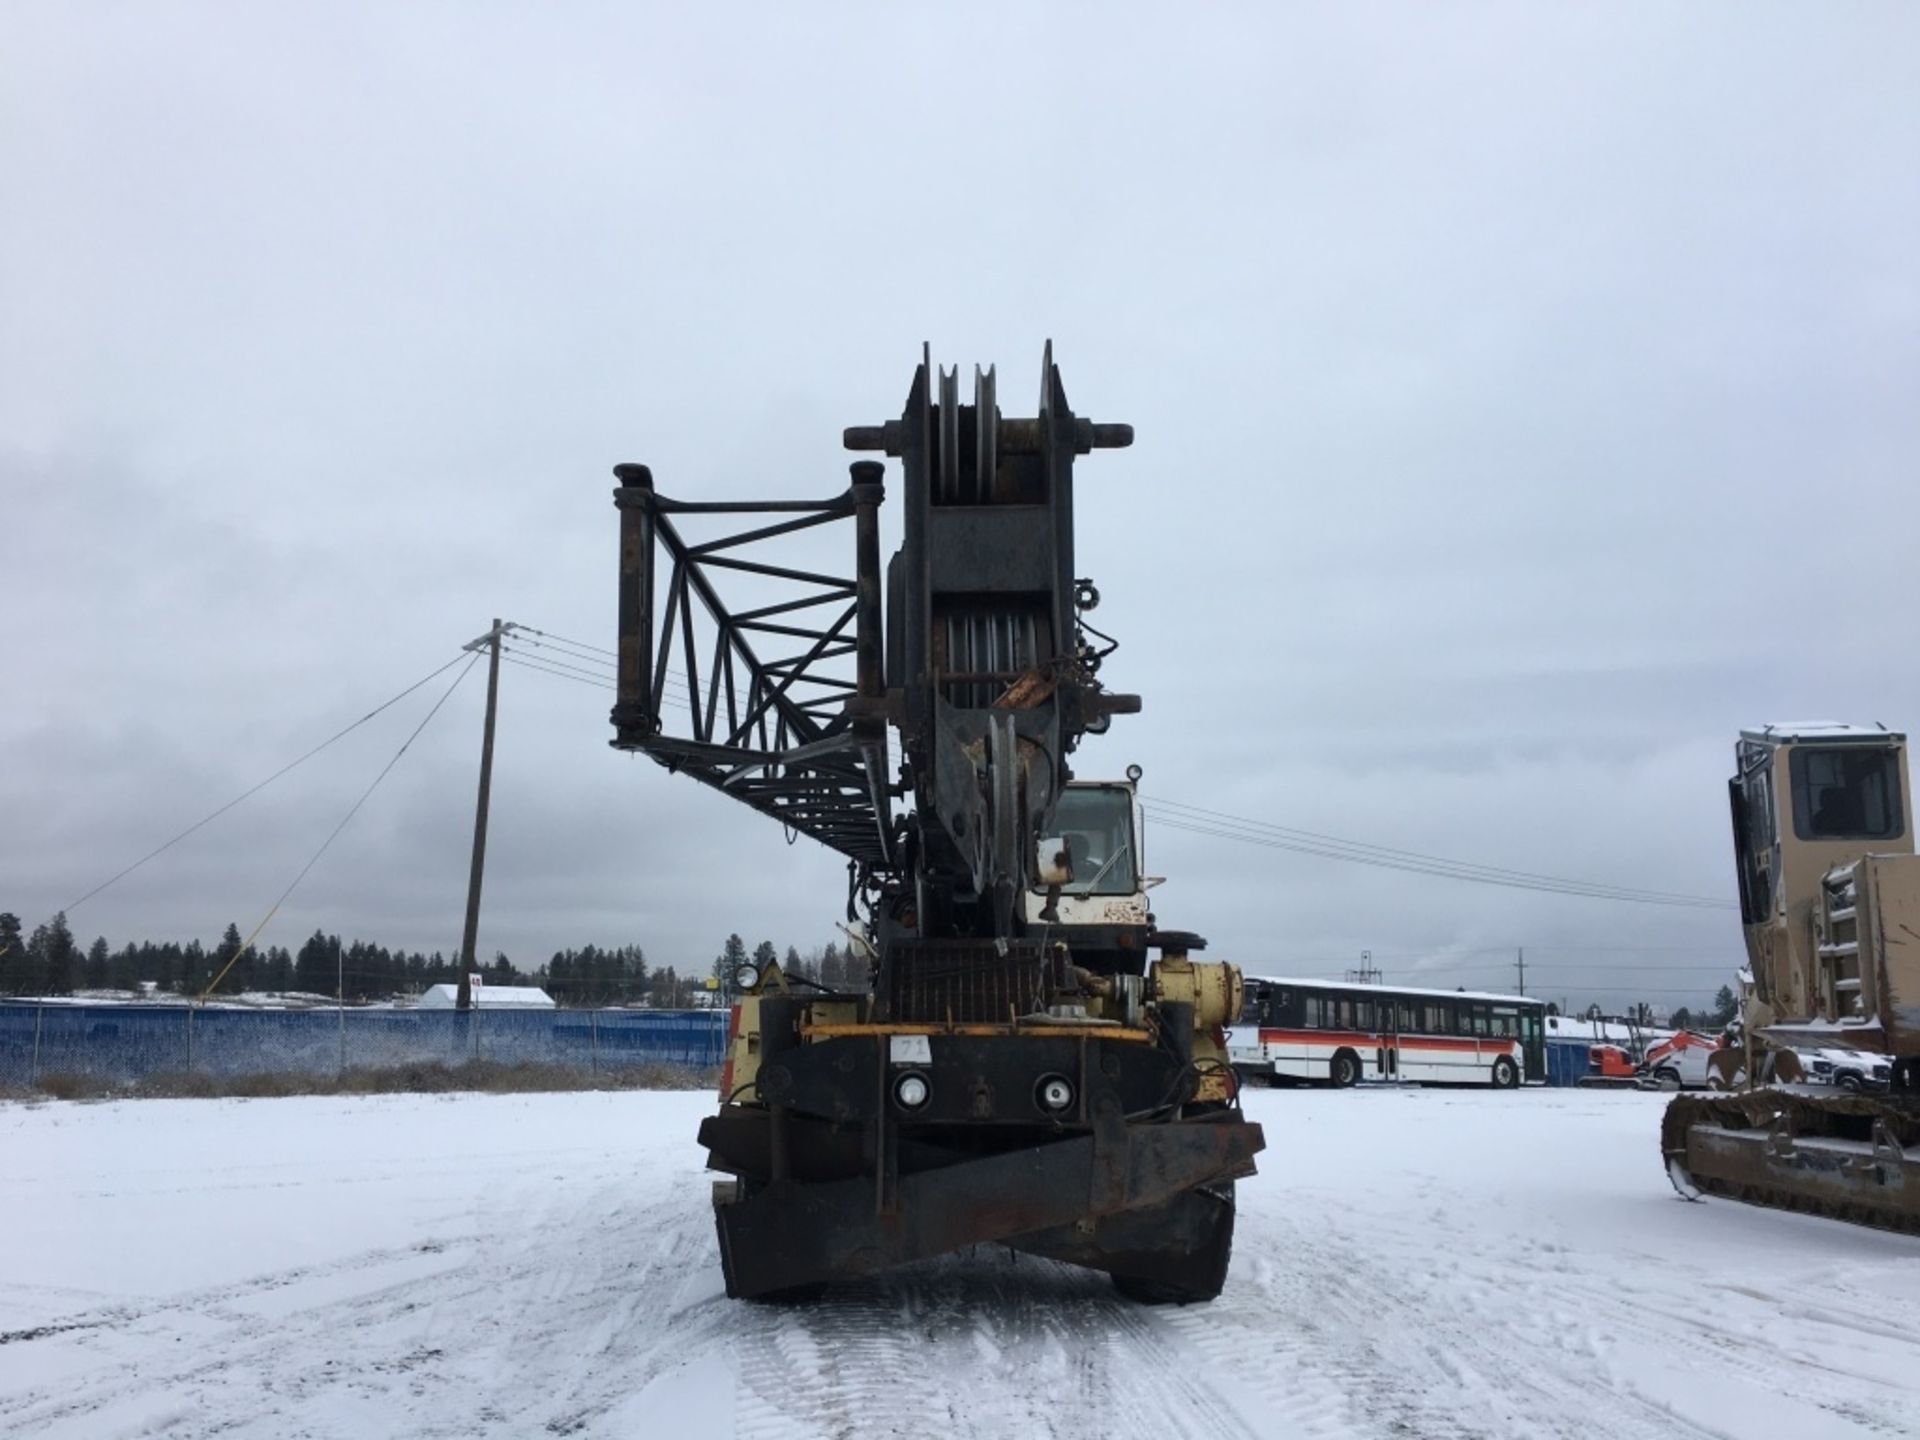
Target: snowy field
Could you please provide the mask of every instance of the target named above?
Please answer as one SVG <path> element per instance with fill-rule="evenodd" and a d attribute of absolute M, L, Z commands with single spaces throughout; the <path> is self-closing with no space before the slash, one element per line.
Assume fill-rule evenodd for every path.
<path fill-rule="evenodd" d="M 1687 1204 L 1673 1197 L 1656 1158 L 1659 1098 L 1636 1093 L 1258 1092 L 1247 1101 L 1269 1136 L 1260 1178 L 1243 1184 L 1234 1272 L 1221 1302 L 1183 1310 L 1143 1310 L 1114 1299 L 1102 1278 L 997 1251 L 950 1259 L 840 1292 L 808 1311 L 766 1308 L 723 1299 L 694 1130 L 708 1096 L 653 1093 L 144 1102 L 0 1107 L 0 1433 L 41 1437 L 242 1436 L 1146 1436 L 1476 1437 L 1911 1436 L 1920 1430 L 1920 1242 L 1722 1203 Z"/>

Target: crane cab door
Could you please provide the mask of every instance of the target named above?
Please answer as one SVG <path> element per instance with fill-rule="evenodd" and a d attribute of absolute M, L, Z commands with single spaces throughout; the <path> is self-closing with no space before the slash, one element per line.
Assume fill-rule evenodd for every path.
<path fill-rule="evenodd" d="M 1740 773 L 1728 782 L 1738 882 L 1743 924 L 1750 926 L 1766 923 L 1773 911 L 1778 864 L 1778 838 L 1772 776 L 1772 754 L 1762 746 L 1743 744 L 1739 757 Z"/>

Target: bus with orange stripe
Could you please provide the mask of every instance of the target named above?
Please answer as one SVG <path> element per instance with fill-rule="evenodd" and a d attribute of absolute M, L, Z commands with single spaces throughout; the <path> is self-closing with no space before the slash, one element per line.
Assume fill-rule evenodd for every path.
<path fill-rule="evenodd" d="M 1229 1061 L 1242 1077 L 1282 1083 L 1317 1083 L 1343 1088 L 1368 1080 L 1507 1087 L 1546 1082 L 1544 1002 L 1521 996 L 1297 978 L 1247 976 L 1240 1019 L 1228 1034 Z"/>

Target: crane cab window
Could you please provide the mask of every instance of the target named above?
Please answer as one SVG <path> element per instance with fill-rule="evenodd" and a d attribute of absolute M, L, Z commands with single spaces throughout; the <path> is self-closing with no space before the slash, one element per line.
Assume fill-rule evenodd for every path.
<path fill-rule="evenodd" d="M 1066 842 L 1073 878 L 1063 889 L 1065 895 L 1132 895 L 1138 890 L 1138 859 L 1134 841 L 1131 791 L 1121 786 L 1069 786 L 1057 801 L 1052 831 Z"/>
<path fill-rule="evenodd" d="M 1796 748 L 1788 756 L 1794 796 L 1794 830 L 1804 840 L 1844 839 L 1883 840 L 1899 837 L 1903 831 L 1897 751 L 1879 746 L 1862 745 L 1824 748 Z"/>

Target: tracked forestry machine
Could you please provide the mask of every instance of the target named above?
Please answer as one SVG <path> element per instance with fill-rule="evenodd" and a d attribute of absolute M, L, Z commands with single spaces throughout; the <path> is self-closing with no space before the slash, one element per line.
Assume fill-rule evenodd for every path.
<path fill-rule="evenodd" d="M 1710 1084 L 1723 1094 L 1675 1099 L 1663 1116 L 1662 1147 L 1670 1178 L 1688 1199 L 1705 1193 L 1920 1234 L 1920 856 L 1914 853 L 1904 736 L 1881 729 L 1817 723 L 1767 726 L 1741 733 L 1730 794 L 1748 968 L 1741 973 L 1741 1011 L 1732 1040 L 1713 1053 Z M 1848 1093 L 1805 1082 L 1799 1050 L 1853 1050 L 1886 1057 L 1886 1094 Z"/>
<path fill-rule="evenodd" d="M 1201 1301 L 1218 1294 L 1228 1270 L 1236 1178 L 1249 1175 L 1263 1136 L 1242 1117 L 1222 1032 L 1241 1005 L 1238 970 L 1198 959 L 1199 937 L 1158 928 L 1148 905 L 1135 781 L 1075 779 L 1075 746 L 1141 702 L 1103 687 L 1096 672 L 1113 645 L 1087 619 L 1099 592 L 1075 571 L 1073 479 L 1077 457 L 1132 443 L 1130 426 L 1093 423 L 1070 410 L 1048 346 L 1035 418 L 1002 416 L 992 371 L 975 373 L 972 404 L 961 404 L 958 373 L 918 366 L 900 419 L 845 431 L 845 447 L 898 461 L 902 543 L 881 567 L 882 460 L 853 461 L 850 486 L 827 500 L 668 500 L 643 465 L 617 467 L 621 539 L 616 747 L 645 753 L 847 857 L 847 937 L 868 964 L 868 985 L 831 990 L 774 966 L 738 975 L 719 1108 L 699 1130 L 712 1170 L 720 1253 L 729 1295 L 791 1299 L 835 1282 L 986 1242 L 1107 1272 L 1123 1293 L 1143 1301 Z"/>

